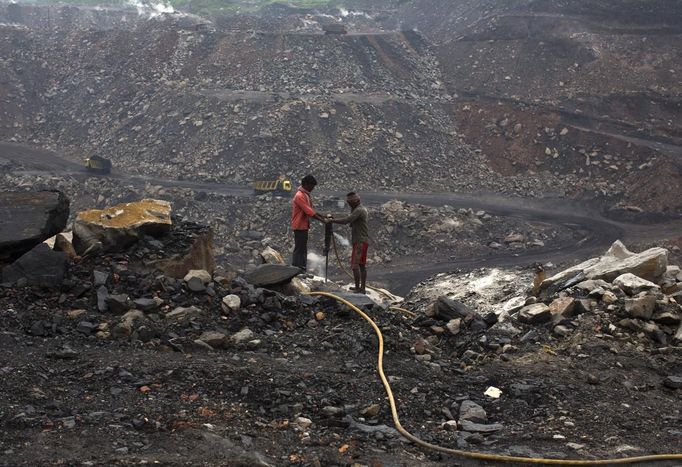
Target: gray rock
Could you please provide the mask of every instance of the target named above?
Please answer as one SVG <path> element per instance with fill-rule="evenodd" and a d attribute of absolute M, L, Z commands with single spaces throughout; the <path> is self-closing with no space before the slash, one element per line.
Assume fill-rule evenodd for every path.
<path fill-rule="evenodd" d="M 66 225 L 69 214 L 69 201 L 64 194 L 58 191 L 42 191 L 16 192 L 9 191 L 0 193 L 0 238 L 0 260 L 8 261 L 18 258 L 31 250 L 45 240 L 63 231 Z"/>
<path fill-rule="evenodd" d="M 45 243 L 41 243 L 23 255 L 13 263 L 2 269 L 2 282 L 16 283 L 23 279 L 27 284 L 45 287 L 57 287 L 62 284 L 66 271 L 68 257 L 66 253 L 53 251 Z"/>
<path fill-rule="evenodd" d="M 292 266 L 273 264 L 263 264 L 244 275 L 244 279 L 251 284 L 258 287 L 265 287 L 288 283 L 296 276 L 302 273 L 302 269 Z"/>
<path fill-rule="evenodd" d="M 254 332 L 247 328 L 244 328 L 230 337 L 230 340 L 236 344 L 239 344 L 252 339 L 254 336 Z"/>
<path fill-rule="evenodd" d="M 139 298 L 134 300 L 134 304 L 137 309 L 144 311 L 151 311 L 156 309 L 160 306 L 156 299 L 146 298 Z"/>
<path fill-rule="evenodd" d="M 462 430 L 469 432 L 476 433 L 492 433 L 503 429 L 503 425 L 498 423 L 492 424 L 481 424 L 466 420 L 460 423 Z"/>
<path fill-rule="evenodd" d="M 510 387 L 510 393 L 516 397 L 520 397 L 537 392 L 540 388 L 538 386 L 521 383 L 513 383 Z"/>
<path fill-rule="evenodd" d="M 205 292 L 206 290 L 206 286 L 204 282 L 198 277 L 191 277 L 187 282 L 188 289 L 194 292 Z"/>
<path fill-rule="evenodd" d="M 588 293 L 598 288 L 607 289 L 611 286 L 605 281 L 601 280 L 587 280 L 577 284 L 575 287 L 584 290 L 588 292 Z"/>
<path fill-rule="evenodd" d="M 474 315 L 475 313 L 469 309 L 466 305 L 456 300 L 450 299 L 444 296 L 440 296 L 434 304 L 433 307 L 433 317 L 448 321 L 459 318 L 466 318 Z"/>
<path fill-rule="evenodd" d="M 106 285 L 107 282 L 109 277 L 109 273 L 97 270 L 93 270 L 93 283 L 94 287 L 98 287 L 104 285 Z"/>
<path fill-rule="evenodd" d="M 552 319 L 552 315 L 548 306 L 543 303 L 538 303 L 526 306 L 521 309 L 518 314 L 518 320 L 523 323 L 532 324 L 542 324 L 548 322 Z"/>
<path fill-rule="evenodd" d="M 115 294 L 113 295 L 108 295 L 105 300 L 108 310 L 114 313 L 123 313 L 130 309 L 130 300 L 128 294 Z"/>
<path fill-rule="evenodd" d="M 188 307 L 178 307 L 174 309 L 166 315 L 166 318 L 171 319 L 182 319 L 188 317 L 196 316 L 201 314 L 201 309 L 194 306 Z"/>
<path fill-rule="evenodd" d="M 88 335 L 92 333 L 97 327 L 97 325 L 91 322 L 87 321 L 80 321 L 77 326 L 78 331 Z"/>
<path fill-rule="evenodd" d="M 202 430 L 187 429 L 187 433 L 192 437 L 199 440 L 200 446 L 208 452 L 218 453 L 235 465 L 243 465 L 251 467 L 272 467 L 276 464 L 268 462 L 266 455 L 252 449 L 247 451 L 238 446 L 230 440 L 213 433 Z"/>
<path fill-rule="evenodd" d="M 663 381 L 664 386 L 665 386 L 672 389 L 682 389 L 682 377 L 678 376 L 667 376 Z"/>
<path fill-rule="evenodd" d="M 469 400 L 463 400 L 460 406 L 459 413 L 459 422 L 468 421 L 479 423 L 487 423 L 487 414 L 485 410 L 479 405 Z"/>
<path fill-rule="evenodd" d="M 380 433 L 386 436 L 391 437 L 399 437 L 400 435 L 398 431 L 394 428 L 386 425 L 368 425 L 357 422 L 350 417 L 351 416 L 347 416 L 343 419 L 348 423 L 351 430 L 358 431 L 364 433 L 371 434 Z"/>
<path fill-rule="evenodd" d="M 108 310 L 107 299 L 109 295 L 106 286 L 102 285 L 97 290 L 97 307 L 100 312 L 104 312 Z"/>
<path fill-rule="evenodd" d="M 626 273 L 621 275 L 614 279 L 613 284 L 623 290 L 628 296 L 636 295 L 644 291 L 656 291 L 661 290 L 659 286 L 649 281 L 645 280 L 630 273 Z"/>
<path fill-rule="evenodd" d="M 595 301 L 588 299 L 580 299 L 575 301 L 573 311 L 576 315 L 584 313 L 591 312 L 594 307 L 596 303 Z"/>
<path fill-rule="evenodd" d="M 648 320 L 652 318 L 656 305 L 656 296 L 652 295 L 643 295 L 635 298 L 627 298 L 625 301 L 625 311 L 633 318 L 638 318 Z"/>
<path fill-rule="evenodd" d="M 377 304 L 367 295 L 363 294 L 358 294 L 346 292 L 334 292 L 334 294 L 347 301 L 359 308 L 364 310 L 368 310 Z"/>
<path fill-rule="evenodd" d="M 248 230 L 246 231 L 242 231 L 240 234 L 241 237 L 245 239 L 252 240 L 259 240 L 263 239 L 265 235 L 263 232 L 259 231 Z"/>
<path fill-rule="evenodd" d="M 677 343 L 678 344 L 682 343 L 682 323 L 681 323 L 676 332 L 673 338 L 673 342 Z"/>
<path fill-rule="evenodd" d="M 553 333 L 559 336 L 564 337 L 568 336 L 572 331 L 569 327 L 562 325 L 558 325 L 553 328 Z"/>
<path fill-rule="evenodd" d="M 223 347 L 225 343 L 226 335 L 220 332 L 216 331 L 206 331 L 199 336 L 199 339 L 214 348 L 218 348 Z"/>

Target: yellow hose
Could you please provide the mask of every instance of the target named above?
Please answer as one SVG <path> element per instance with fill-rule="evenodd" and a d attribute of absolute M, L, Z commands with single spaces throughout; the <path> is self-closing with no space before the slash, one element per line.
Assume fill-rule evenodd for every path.
<path fill-rule="evenodd" d="M 393 393 L 383 370 L 383 356 L 384 346 L 382 333 L 377 325 L 368 315 L 348 301 L 336 295 L 326 292 L 310 292 L 305 295 L 329 297 L 342 303 L 358 314 L 370 324 L 376 333 L 379 342 L 377 370 L 389 399 L 393 421 L 396 428 L 404 437 L 415 444 L 428 449 L 450 455 L 473 459 L 502 462 L 511 462 L 531 464 L 562 465 L 607 465 L 676 460 L 682 460 L 682 454 L 670 454 L 650 455 L 612 459 L 592 460 L 574 460 L 534 458 L 510 456 L 466 451 L 439 446 L 424 441 L 413 435 L 403 428 L 400 422 Z"/>

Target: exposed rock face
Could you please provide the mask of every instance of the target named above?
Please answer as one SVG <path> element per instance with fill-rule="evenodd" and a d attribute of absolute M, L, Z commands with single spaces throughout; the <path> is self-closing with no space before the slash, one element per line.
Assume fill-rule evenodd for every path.
<path fill-rule="evenodd" d="M 15 259 L 32 249 L 36 245 L 64 230 L 69 216 L 69 199 L 59 191 L 40 191 L 38 192 L 6 192 L 0 193 L 0 260 Z"/>
<path fill-rule="evenodd" d="M 172 224 L 171 217 L 171 204 L 165 201 L 149 199 L 145 199 L 138 202 L 121 204 L 102 210 L 92 210 L 80 212 L 76 218 L 73 225 L 74 239 L 74 246 L 79 254 L 82 254 L 100 244 L 103 251 L 121 251 L 136 241 L 144 235 L 158 236 L 169 232 Z"/>
<path fill-rule="evenodd" d="M 66 270 L 67 254 L 63 252 L 57 252 L 50 249 L 48 245 L 41 243 L 2 270 L 2 281 L 10 283 L 18 283 L 24 280 L 29 285 L 34 285 L 46 287 L 56 287 L 62 284 Z"/>
<path fill-rule="evenodd" d="M 624 274 L 629 273 L 646 280 L 654 282 L 666 272 L 667 266 L 668 251 L 663 248 L 652 248 L 640 253 L 630 252 L 620 241 L 616 241 L 604 255 L 598 258 L 592 258 L 578 265 L 563 271 L 543 281 L 541 285 L 541 295 L 550 294 L 563 284 L 567 284 L 566 287 L 570 286 L 573 279 L 580 282 L 584 279 L 602 279 L 609 282 Z"/>
<path fill-rule="evenodd" d="M 205 270 L 211 275 L 215 268 L 215 260 L 213 252 L 213 233 L 211 229 L 207 228 L 200 228 L 192 237 L 189 245 L 183 249 L 183 253 L 176 253 L 170 258 L 146 262 L 145 267 L 159 270 L 168 276 L 178 279 L 184 278 L 187 273 L 191 270 Z"/>

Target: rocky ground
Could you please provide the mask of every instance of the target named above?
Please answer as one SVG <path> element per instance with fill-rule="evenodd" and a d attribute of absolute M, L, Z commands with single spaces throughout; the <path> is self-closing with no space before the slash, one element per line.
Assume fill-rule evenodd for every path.
<path fill-rule="evenodd" d="M 1 387 L 2 465 L 130 465 L 151 462 L 166 465 L 444 465 L 459 461 L 421 450 L 405 442 L 393 429 L 386 400 L 375 371 L 377 343 L 365 322 L 331 300 L 304 296 L 299 291 L 322 286 L 306 278 L 294 288 L 263 284 L 274 277 L 256 270 L 242 274 L 218 268 L 212 273 L 197 270 L 179 278 L 147 270 L 148 260 L 193 250 L 202 227 L 176 220 L 168 235 L 144 236 L 127 248 L 65 260 L 65 253 L 40 251 L 46 265 L 58 256 L 63 276 L 25 267 L 21 277 L 5 268 L 0 293 L 0 347 L 4 356 L 0 370 L 6 377 Z M 682 430 L 679 408 L 682 366 L 679 353 L 682 273 L 667 263 L 668 251 L 659 248 L 633 255 L 617 244 L 602 257 L 537 282 L 524 270 L 484 270 L 439 276 L 418 286 L 402 305 L 417 313 L 414 318 L 354 295 L 343 295 L 365 309 L 378 322 L 386 341 L 385 366 L 406 428 L 429 442 L 463 449 L 527 456 L 598 458 L 668 452 L 678 445 Z"/>
<path fill-rule="evenodd" d="M 101 12 L 5 6 L 0 10 L 5 48 L 0 68 L 3 105 L 0 128 L 3 139 L 57 149 L 74 162 L 94 153 L 113 159 L 115 167 L 148 175 L 245 184 L 256 178 L 286 175 L 296 179 L 309 170 L 318 173 L 331 188 L 346 188 L 435 191 L 492 192 L 531 197 L 567 196 L 600 202 L 615 217 L 643 220 L 679 217 L 679 129 L 674 122 L 680 107 L 675 55 L 679 25 L 665 19 L 674 17 L 674 7 L 662 3 L 627 20 L 627 15 L 613 17 L 607 26 L 598 26 L 604 7 L 563 12 L 541 2 L 515 2 L 506 6 L 476 0 L 445 10 L 431 1 L 356 5 L 368 11 L 298 9 L 272 6 L 258 15 L 225 16 L 211 21 L 180 14 L 149 17 L 123 11 Z M 323 24 L 340 21 L 351 29 L 347 36 L 322 35 Z M 621 72 L 630 62 L 645 64 L 638 73 Z M 660 51 L 671 54 L 669 59 L 648 60 Z M 666 190 L 656 188 L 664 179 Z"/>
<path fill-rule="evenodd" d="M 0 211 L 0 376 L 0 465 L 295 465 L 318 466 L 468 465 L 473 462 L 420 449 L 397 434 L 376 369 L 377 341 L 367 324 L 337 302 L 304 294 L 311 290 L 332 290 L 362 307 L 379 325 L 386 341 L 385 366 L 405 428 L 428 442 L 464 450 L 535 457 L 598 459 L 678 451 L 682 438 L 682 297 L 681 236 L 672 220 L 680 216 L 679 40 L 678 7 L 674 2 L 622 2 L 619 12 L 600 0 L 586 2 L 465 0 L 452 5 L 431 1 L 349 0 L 348 9 L 272 5 L 261 11 L 206 19 L 182 13 L 162 14 L 152 9 L 44 7 L 0 3 Z M 418 269 L 469 260 L 467 269 L 441 273 L 417 285 L 399 305 L 409 313 L 342 290 L 343 281 L 326 283 L 277 263 L 291 248 L 288 199 L 251 194 L 248 182 L 283 174 L 295 180 L 310 171 L 321 181 L 315 200 L 321 212 L 346 213 L 339 195 L 351 189 L 373 193 L 371 278 L 390 271 L 415 275 Z M 82 172 L 82 158 L 95 154 L 113 159 L 115 171 L 107 178 Z M 583 205 L 572 218 L 570 203 L 549 202 L 524 211 L 524 199 L 574 198 L 622 222 L 609 222 Z M 603 255 L 578 265 L 579 257 L 620 232 L 635 240 L 626 246 L 616 243 Z M 72 200 L 70 213 L 57 193 L 43 193 L 21 209 L 36 189 L 60 189 Z M 473 194 L 470 206 L 446 206 L 449 192 Z M 322 226 L 313 224 L 311 251 L 322 253 Z M 344 23 L 349 35 L 323 35 L 324 24 Z M 479 264 L 503 258 L 519 267 L 481 268 Z M 498 206 L 484 202 L 487 192 L 510 198 Z M 129 208 L 134 221 L 107 231 Z M 344 262 L 348 255 L 343 226 L 337 239 Z M 97 211 L 144 198 L 157 200 Z M 638 228 L 630 222 L 669 222 Z M 345 276 L 331 263 L 332 280 Z M 391 200 L 386 191 L 398 192 L 405 201 Z"/>

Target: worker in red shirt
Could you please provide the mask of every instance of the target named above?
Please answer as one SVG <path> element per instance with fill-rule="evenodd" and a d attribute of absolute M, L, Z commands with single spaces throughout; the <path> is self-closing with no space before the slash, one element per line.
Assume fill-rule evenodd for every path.
<path fill-rule="evenodd" d="M 292 265 L 301 268 L 305 271 L 307 267 L 307 250 L 308 234 L 310 226 L 309 220 L 311 217 L 323 222 L 327 222 L 324 217 L 320 215 L 313 209 L 311 193 L 317 184 L 317 180 L 310 174 L 304 177 L 301 181 L 301 185 L 296 192 L 292 201 L 292 213 L 291 226 L 294 233 L 294 247 Z"/>

